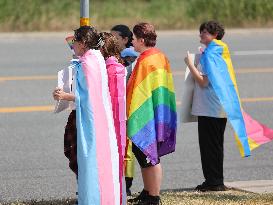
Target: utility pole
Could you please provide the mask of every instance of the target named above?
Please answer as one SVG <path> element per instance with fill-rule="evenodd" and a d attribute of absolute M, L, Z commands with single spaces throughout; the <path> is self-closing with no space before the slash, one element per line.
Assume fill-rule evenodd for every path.
<path fill-rule="evenodd" d="M 89 14 L 89 0 L 80 0 L 80 26 L 88 26 L 90 25 Z"/>

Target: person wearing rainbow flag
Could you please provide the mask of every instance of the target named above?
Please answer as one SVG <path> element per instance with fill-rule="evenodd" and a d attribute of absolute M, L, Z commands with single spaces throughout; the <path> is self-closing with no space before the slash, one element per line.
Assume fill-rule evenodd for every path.
<path fill-rule="evenodd" d="M 129 203 L 145 205 L 156 205 L 160 203 L 160 199 L 159 195 L 162 178 L 162 170 L 160 162 L 160 157 L 175 151 L 177 121 L 176 106 L 173 79 L 168 59 L 161 51 L 155 48 L 157 36 L 155 32 L 154 26 L 148 23 L 140 23 L 134 26 L 133 31 L 134 36 L 133 41 L 133 45 L 136 51 L 140 53 L 139 57 L 127 84 L 127 102 L 126 106 L 127 112 L 127 136 L 133 141 L 132 149 L 141 168 L 142 176 L 144 188 L 138 197 L 128 200 Z"/>

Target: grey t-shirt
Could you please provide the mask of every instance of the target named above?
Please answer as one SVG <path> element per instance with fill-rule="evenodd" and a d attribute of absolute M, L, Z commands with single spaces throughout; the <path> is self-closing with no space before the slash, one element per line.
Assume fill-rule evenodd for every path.
<path fill-rule="evenodd" d="M 226 115 L 220 102 L 210 82 L 208 84 L 206 87 L 201 87 L 196 81 L 195 84 L 193 98 L 192 110 L 191 114 L 197 116 L 204 116 L 220 118 L 226 118 Z M 201 74 L 206 76 L 206 74 L 202 68 L 200 64 L 197 67 Z"/>

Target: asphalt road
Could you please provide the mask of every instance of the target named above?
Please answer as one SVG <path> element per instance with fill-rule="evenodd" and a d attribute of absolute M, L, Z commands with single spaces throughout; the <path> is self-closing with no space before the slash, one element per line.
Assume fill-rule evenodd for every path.
<path fill-rule="evenodd" d="M 73 173 L 68 169 L 68 162 L 63 153 L 63 137 L 64 127 L 69 113 L 53 114 L 48 106 L 55 105 L 50 94 L 56 85 L 56 72 L 68 65 L 71 54 L 64 40 L 67 33 L 61 33 L 45 34 L 0 34 L 0 145 L 0 201 L 36 199 L 58 199 L 66 197 L 75 197 L 76 183 Z M 273 29 L 269 30 L 233 30 L 227 31 L 224 41 L 229 43 L 234 66 L 238 72 L 237 79 L 241 97 L 244 101 L 243 106 L 245 110 L 258 120 L 273 128 Z M 176 152 L 162 158 L 164 173 L 162 189 L 187 189 L 195 186 L 203 181 L 197 137 L 197 123 L 181 124 L 178 129 Z M 264 180 L 273 180 L 273 142 L 263 145 L 252 152 L 252 157 L 241 159 L 229 124 L 225 134 L 225 154 L 224 169 L 225 181 Z M 187 50 L 195 52 L 200 44 L 197 31 L 161 32 L 158 39 L 158 47 L 166 53 L 170 60 L 174 74 L 177 101 L 180 101 L 183 82 L 182 72 L 185 68 L 183 60 Z M 133 185 L 133 191 L 138 191 L 143 187 L 138 167 Z"/>

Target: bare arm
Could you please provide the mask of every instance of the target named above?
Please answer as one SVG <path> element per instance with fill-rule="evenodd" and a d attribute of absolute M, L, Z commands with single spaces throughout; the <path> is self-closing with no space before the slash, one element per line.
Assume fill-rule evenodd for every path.
<path fill-rule="evenodd" d="M 187 66 L 189 67 L 190 71 L 191 72 L 193 77 L 201 87 L 206 87 L 208 84 L 208 80 L 206 76 L 200 74 L 199 70 L 195 67 L 194 63 L 189 53 L 189 52 L 188 50 L 187 55 L 184 60 Z"/>
<path fill-rule="evenodd" d="M 71 101 L 75 101 L 75 95 L 71 93 L 67 93 L 62 90 L 63 89 L 57 88 L 53 91 L 53 98 L 56 100 L 64 100 Z"/>

